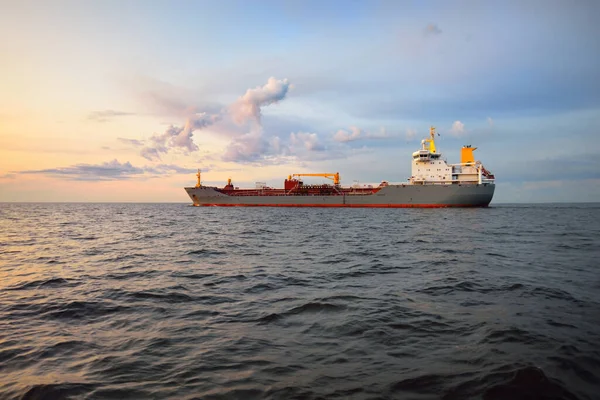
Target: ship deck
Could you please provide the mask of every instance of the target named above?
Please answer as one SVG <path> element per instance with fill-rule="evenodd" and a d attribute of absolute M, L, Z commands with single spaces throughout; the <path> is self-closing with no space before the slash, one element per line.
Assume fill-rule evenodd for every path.
<path fill-rule="evenodd" d="M 290 190 L 269 188 L 261 189 L 235 189 L 231 190 L 225 189 L 219 189 L 215 188 L 218 192 L 232 197 L 239 196 L 358 196 L 371 195 L 377 193 L 381 188 L 336 188 L 331 186 L 325 187 L 309 187 L 305 186 L 303 187 Z"/>

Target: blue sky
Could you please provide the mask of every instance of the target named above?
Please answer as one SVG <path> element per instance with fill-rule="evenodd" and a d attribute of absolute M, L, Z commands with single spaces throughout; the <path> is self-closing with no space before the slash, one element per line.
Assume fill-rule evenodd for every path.
<path fill-rule="evenodd" d="M 203 168 L 205 183 L 222 185 L 229 176 L 241 187 L 261 180 L 278 187 L 290 172 L 340 172 L 343 184 L 405 181 L 410 174 L 410 155 L 433 124 L 441 134 L 438 146 L 449 162 L 458 162 L 459 147 L 466 143 L 478 147 L 477 156 L 497 176 L 496 202 L 600 201 L 599 142 L 595 131 L 600 122 L 600 54 L 598 50 L 600 3 L 593 1 L 521 1 L 493 2 L 467 1 L 214 1 L 88 1 L 4 2 L 0 19 L 0 47 L 0 149 L 0 201 L 32 201 L 31 194 L 42 189 L 49 201 L 136 201 L 187 201 L 182 186 L 192 184 L 194 168 Z"/>

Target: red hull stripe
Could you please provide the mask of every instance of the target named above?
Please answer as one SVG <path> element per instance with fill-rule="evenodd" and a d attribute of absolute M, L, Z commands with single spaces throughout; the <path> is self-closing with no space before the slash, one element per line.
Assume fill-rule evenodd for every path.
<path fill-rule="evenodd" d="M 213 206 L 222 207 L 325 207 L 348 208 L 436 208 L 459 207 L 485 207 L 481 205 L 457 204 L 214 204 L 205 203 L 201 204 L 193 204 L 196 206 L 209 207 Z"/>

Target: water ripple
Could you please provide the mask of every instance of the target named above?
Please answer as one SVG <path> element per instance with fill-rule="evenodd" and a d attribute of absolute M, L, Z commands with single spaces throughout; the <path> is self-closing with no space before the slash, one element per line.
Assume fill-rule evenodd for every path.
<path fill-rule="evenodd" d="M 597 399 L 600 388 L 600 299 L 596 254 L 600 246 L 599 205 L 507 205 L 478 210 L 246 209 L 195 208 L 177 204 L 3 204 L 0 217 L 0 399 L 265 399 L 481 398 L 486 399 Z"/>

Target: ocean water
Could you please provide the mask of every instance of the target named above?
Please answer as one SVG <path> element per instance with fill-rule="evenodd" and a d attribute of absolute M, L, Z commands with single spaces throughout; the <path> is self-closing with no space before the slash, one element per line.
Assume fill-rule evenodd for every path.
<path fill-rule="evenodd" d="M 390 209 L 196 208 L 183 204 L 0 204 L 0 399 L 362 399 L 600 399 L 600 204 L 498 205 L 482 209 Z"/>

